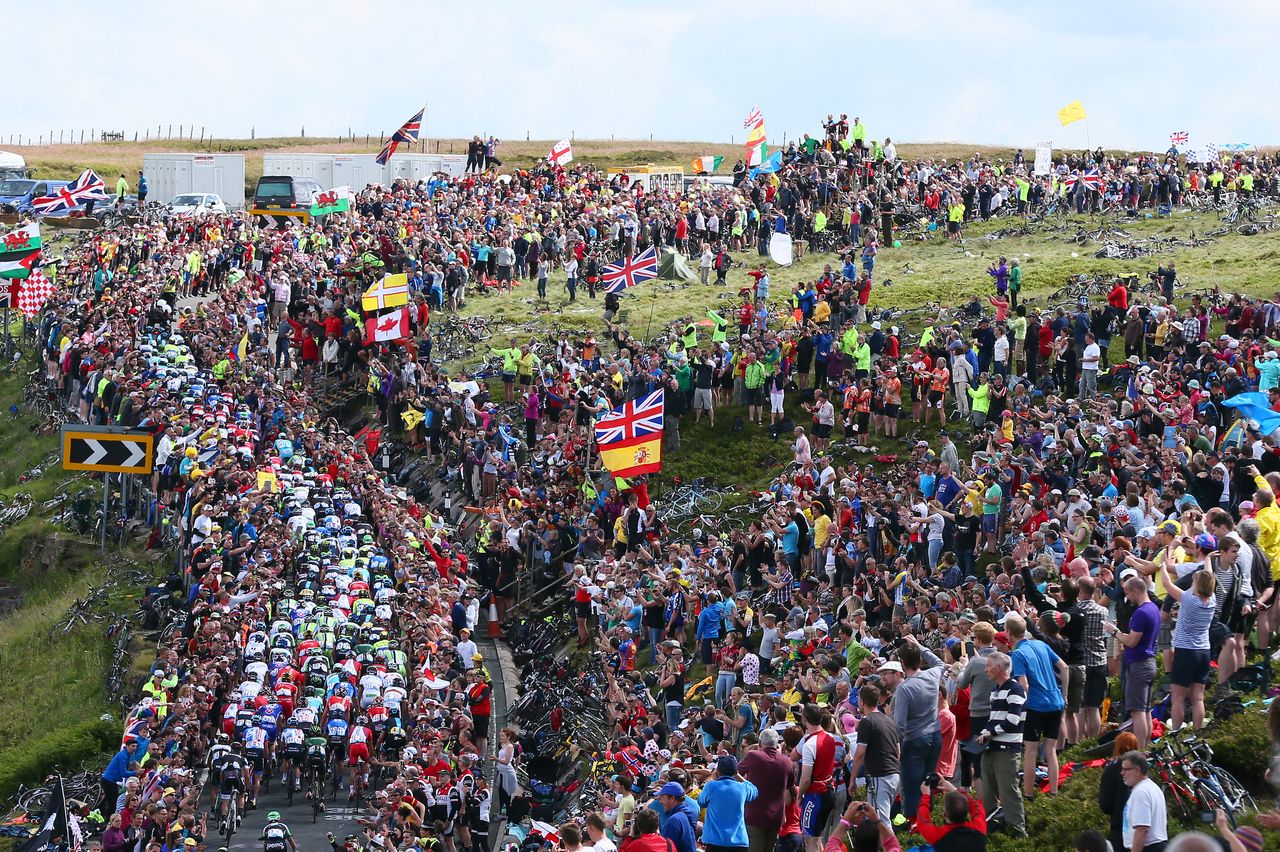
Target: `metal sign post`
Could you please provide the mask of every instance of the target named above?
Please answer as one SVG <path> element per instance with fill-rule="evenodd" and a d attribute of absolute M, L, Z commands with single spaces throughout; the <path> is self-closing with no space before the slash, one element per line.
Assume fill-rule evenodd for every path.
<path fill-rule="evenodd" d="M 115 472 L 121 475 L 122 501 L 128 500 L 128 481 L 131 474 L 151 474 L 154 462 L 154 436 L 148 432 L 108 426 L 91 426 L 64 422 L 62 429 L 62 461 L 64 470 L 101 472 L 103 476 L 102 524 L 100 547 L 105 552 L 107 544 L 107 531 L 110 524 L 110 475 Z"/>

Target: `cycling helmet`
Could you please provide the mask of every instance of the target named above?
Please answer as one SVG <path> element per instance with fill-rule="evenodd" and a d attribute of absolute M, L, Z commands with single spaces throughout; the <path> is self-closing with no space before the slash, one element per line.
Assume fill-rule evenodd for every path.
<path fill-rule="evenodd" d="M 276 821 L 280 820 L 281 816 L 279 812 L 274 810 L 268 813 L 268 819 L 272 821 Z"/>
<path fill-rule="evenodd" d="M 356 718 L 356 723 L 359 725 L 369 725 L 369 716 L 362 714 Z"/>

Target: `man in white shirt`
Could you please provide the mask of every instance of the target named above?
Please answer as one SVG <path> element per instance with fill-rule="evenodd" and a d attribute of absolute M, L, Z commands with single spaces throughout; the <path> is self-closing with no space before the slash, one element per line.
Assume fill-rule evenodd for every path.
<path fill-rule="evenodd" d="M 462 662 L 465 671 L 470 671 L 474 666 L 473 655 L 478 652 L 478 647 L 471 637 L 471 632 L 468 628 L 464 628 L 460 631 L 461 641 L 457 644 L 456 651 Z"/>
<path fill-rule="evenodd" d="M 1081 356 L 1081 374 L 1079 382 L 1079 399 L 1082 403 L 1087 400 L 1092 399 L 1097 393 L 1097 377 L 1101 354 L 1101 350 L 1093 334 L 1087 333 L 1085 338 L 1086 344 Z"/>
<path fill-rule="evenodd" d="M 997 324 L 995 332 L 995 338 L 993 354 L 993 368 L 996 373 L 1003 375 L 1008 375 L 1009 369 L 1010 341 L 1006 330 L 1003 324 Z"/>
<path fill-rule="evenodd" d="M 1122 829 L 1123 841 L 1127 848 L 1134 852 L 1153 849 L 1163 849 L 1168 840 L 1167 823 L 1167 808 L 1163 792 L 1148 776 L 1149 764 L 1147 757 L 1137 750 L 1125 753 L 1122 757 L 1121 773 L 1124 783 L 1132 788 L 1124 811 Z"/>

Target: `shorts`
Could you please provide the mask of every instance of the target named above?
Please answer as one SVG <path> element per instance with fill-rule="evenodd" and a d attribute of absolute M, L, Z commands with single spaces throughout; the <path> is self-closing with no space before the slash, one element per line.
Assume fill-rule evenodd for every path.
<path fill-rule="evenodd" d="M 531 374 L 521 374 L 519 377 L 519 384 L 523 386 L 530 386 L 532 383 L 532 378 Z"/>
<path fill-rule="evenodd" d="M 760 406 L 762 403 L 762 387 L 745 388 L 746 404 L 750 406 Z"/>
<path fill-rule="evenodd" d="M 956 221 L 948 221 L 947 226 L 947 232 L 950 233 L 955 234 L 959 233 L 960 227 L 960 223 Z"/>
<path fill-rule="evenodd" d="M 502 374 L 502 379 L 504 383 L 514 383 L 516 376 L 515 372 L 508 372 L 504 371 Z"/>
<path fill-rule="evenodd" d="M 350 766 L 355 766 L 362 762 L 368 762 L 369 758 L 369 751 L 367 743 L 351 743 L 348 748 L 347 763 Z"/>
<path fill-rule="evenodd" d="M 1063 710 L 1049 711 L 1039 711 L 1027 709 L 1025 721 L 1023 738 L 1024 742 L 1036 742 L 1042 739 L 1049 740 L 1055 740 L 1059 737 L 1061 721 L 1063 716 Z"/>
<path fill-rule="evenodd" d="M 247 762 L 256 774 L 263 771 L 265 766 L 264 759 L 264 753 L 260 750 L 252 750 L 246 749 L 245 756 Z"/>
<path fill-rule="evenodd" d="M 830 424 L 816 423 L 813 428 L 814 436 L 822 439 L 826 439 L 830 437 L 832 430 L 832 425 Z"/>
<path fill-rule="evenodd" d="M 473 738 L 488 738 L 490 731 L 490 716 L 486 715 L 473 715 Z"/>
<path fill-rule="evenodd" d="M 1095 666 L 1088 666 L 1085 670 L 1085 682 L 1082 706 L 1086 708 L 1100 708 L 1106 698 L 1108 691 L 1109 670 L 1106 664 Z"/>
<path fill-rule="evenodd" d="M 1210 671 L 1210 650 L 1174 648 L 1172 670 L 1170 676 L 1171 683 L 1176 686 L 1185 688 L 1195 685 L 1202 685 L 1207 682 Z"/>
<path fill-rule="evenodd" d="M 776 391 L 771 391 L 769 395 L 771 414 L 783 414 L 784 410 L 785 396 L 784 392 Z"/>
<path fill-rule="evenodd" d="M 800 824 L 801 830 L 804 835 L 810 837 L 817 837 L 821 836 L 834 805 L 834 800 L 831 792 L 826 791 L 819 793 L 806 793 L 802 798 Z"/>
<path fill-rule="evenodd" d="M 895 420 L 899 419 L 901 407 L 900 404 L 894 403 L 886 403 L 883 407 L 883 413 L 886 418 L 891 420 Z"/>
<path fill-rule="evenodd" d="M 859 412 L 856 416 L 856 431 L 860 434 L 866 434 L 868 429 L 870 412 Z"/>
<path fill-rule="evenodd" d="M 930 390 L 927 397 L 929 404 L 934 405 L 938 407 L 942 407 L 942 402 L 944 394 L 940 391 Z"/>
<path fill-rule="evenodd" d="M 591 604 L 588 602 L 574 602 L 575 614 L 575 618 L 586 620 L 589 619 L 591 612 Z"/>
<path fill-rule="evenodd" d="M 996 533 L 998 530 L 998 513 L 984 514 L 982 515 L 981 528 L 984 533 Z"/>
<path fill-rule="evenodd" d="M 1084 665 L 1070 665 L 1066 700 L 1066 711 L 1072 713 L 1078 712 L 1082 708 L 1085 686 L 1086 674 Z"/>
<path fill-rule="evenodd" d="M 304 752 L 304 747 L 300 743 L 299 745 L 289 746 L 285 746 L 281 752 L 281 757 L 291 759 L 297 759 L 303 756 Z"/>
<path fill-rule="evenodd" d="M 705 410 L 710 411 L 713 407 L 712 394 L 711 389 L 698 388 L 694 390 L 692 404 L 693 410 Z"/>
<path fill-rule="evenodd" d="M 1172 613 L 1162 612 L 1161 624 L 1158 630 L 1156 648 L 1161 652 L 1172 649 L 1172 636 L 1174 616 Z"/>
<path fill-rule="evenodd" d="M 1150 708 L 1151 689 L 1156 675 L 1156 664 L 1153 657 L 1139 662 L 1128 664 L 1125 669 L 1124 688 L 1124 712 L 1128 714 L 1136 712 L 1147 712 Z"/>

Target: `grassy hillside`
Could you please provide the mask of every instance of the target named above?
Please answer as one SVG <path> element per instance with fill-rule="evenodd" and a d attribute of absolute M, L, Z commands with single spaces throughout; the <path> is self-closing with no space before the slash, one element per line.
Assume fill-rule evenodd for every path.
<path fill-rule="evenodd" d="M 963 244 L 949 243 L 940 230 L 925 241 L 908 241 L 899 248 L 881 248 L 876 265 L 872 307 L 910 310 L 927 303 L 954 306 L 992 291 L 987 269 L 1000 256 L 1019 259 L 1024 271 L 1024 295 L 1043 307 L 1073 273 L 1134 274 L 1141 276 L 1174 259 L 1186 294 L 1219 286 L 1224 293 L 1275 294 L 1280 288 L 1280 235 L 1269 233 L 1247 236 L 1232 232 L 1205 245 L 1129 260 L 1096 259 L 1097 241 L 1080 245 L 1072 240 L 1078 228 L 1097 229 L 1101 221 L 1095 217 L 1072 217 L 1063 230 L 1048 230 L 1017 238 L 987 239 L 986 234 L 1018 223 L 1014 218 L 968 225 Z M 751 280 L 737 268 L 728 275 L 728 286 L 657 282 L 645 283 L 624 297 L 620 320 L 634 333 L 652 336 L 674 321 L 689 317 L 701 319 L 708 308 L 725 309 L 737 304 L 737 290 Z M 536 316 L 563 326 L 601 331 L 601 300 L 591 301 L 580 286 L 576 303 L 570 304 L 563 286 L 564 274 L 558 271 L 548 284 L 549 302 L 539 304 L 533 284 L 525 281 L 509 294 L 472 299 L 465 312 L 519 323 Z M 1111 222 L 1139 239 L 1152 236 L 1187 240 L 1193 232 L 1199 236 L 1220 226 L 1217 214 L 1180 212 L 1170 217 Z M 799 282 L 815 280 L 829 262 L 838 273 L 840 260 L 833 254 L 807 255 L 786 269 L 767 260 L 773 301 L 779 301 Z M 761 259 L 753 250 L 734 255 L 749 268 Z"/>

